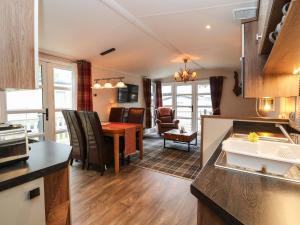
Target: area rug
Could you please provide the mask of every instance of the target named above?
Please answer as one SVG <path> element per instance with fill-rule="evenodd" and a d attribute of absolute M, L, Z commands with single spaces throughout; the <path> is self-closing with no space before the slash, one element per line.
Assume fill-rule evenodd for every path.
<path fill-rule="evenodd" d="M 139 160 L 138 155 L 131 157 L 131 165 L 153 170 L 156 171 L 175 176 L 193 180 L 197 175 L 200 170 L 200 147 L 191 145 L 190 152 L 186 151 L 187 149 L 187 144 L 183 144 L 177 143 L 171 141 L 167 141 L 165 145 L 169 148 L 163 148 L 163 139 L 156 134 L 149 134 L 144 136 L 144 160 Z"/>

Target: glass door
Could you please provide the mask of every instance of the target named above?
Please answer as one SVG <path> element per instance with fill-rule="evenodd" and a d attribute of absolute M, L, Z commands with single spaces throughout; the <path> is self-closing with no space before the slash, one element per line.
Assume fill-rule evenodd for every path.
<path fill-rule="evenodd" d="M 197 117 L 198 129 L 200 132 L 201 128 L 201 115 L 212 115 L 212 107 L 211 98 L 210 85 L 208 80 L 204 81 L 200 81 L 197 85 Z"/>
<path fill-rule="evenodd" d="M 193 98 L 193 85 L 191 84 L 179 84 L 177 85 L 176 86 L 176 112 L 177 116 L 176 118 L 180 120 L 180 122 L 179 126 L 183 126 L 186 131 L 191 131 L 195 128 L 193 124 L 194 113 Z"/>

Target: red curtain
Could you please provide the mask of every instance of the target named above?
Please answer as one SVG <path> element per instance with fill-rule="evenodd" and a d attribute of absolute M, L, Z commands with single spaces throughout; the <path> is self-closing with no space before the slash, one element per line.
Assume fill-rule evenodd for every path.
<path fill-rule="evenodd" d="M 156 84 L 156 108 L 162 107 L 162 90 L 161 81 L 157 81 L 155 82 Z"/>
<path fill-rule="evenodd" d="M 143 80 L 143 89 L 145 102 L 146 110 L 146 124 L 145 122 L 146 128 L 151 128 L 151 79 L 145 78 Z"/>
<path fill-rule="evenodd" d="M 78 80 L 77 101 L 77 110 L 82 111 L 93 111 L 92 92 L 91 85 L 92 87 L 92 84 L 91 63 L 84 60 L 81 60 L 77 62 L 78 74 Z"/>
<path fill-rule="evenodd" d="M 220 115 L 221 113 L 220 107 L 222 94 L 223 85 L 223 81 L 224 77 L 222 76 L 218 76 L 216 77 L 211 77 L 209 78 L 210 82 L 211 97 L 213 110 L 213 115 Z"/>

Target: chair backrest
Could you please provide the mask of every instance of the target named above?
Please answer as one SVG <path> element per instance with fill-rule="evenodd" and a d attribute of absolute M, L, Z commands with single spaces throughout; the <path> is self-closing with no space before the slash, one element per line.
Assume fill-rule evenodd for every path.
<path fill-rule="evenodd" d="M 72 158 L 78 159 L 85 160 L 87 151 L 86 148 L 86 141 L 84 131 L 80 120 L 78 116 L 74 110 L 62 110 L 62 113 L 64 117 L 67 127 L 69 135 L 70 140 L 70 144 L 73 148 L 72 153 Z"/>
<path fill-rule="evenodd" d="M 105 158 L 106 160 L 104 137 L 102 128 L 100 120 L 98 116 L 97 112 L 82 111 L 78 112 L 77 113 L 83 126 L 84 131 L 87 143 L 87 157 L 88 163 L 103 166 L 106 162 Z"/>
<path fill-rule="evenodd" d="M 112 107 L 110 111 L 109 120 L 109 122 L 123 122 L 124 115 L 125 109 L 124 107 Z"/>
<path fill-rule="evenodd" d="M 164 123 L 170 123 L 174 120 L 175 110 L 171 108 L 165 107 L 158 107 L 160 108 L 156 109 L 156 115 L 157 119 L 161 120 Z"/>
<path fill-rule="evenodd" d="M 127 122 L 130 123 L 143 124 L 144 118 L 144 113 L 145 109 L 143 108 L 129 108 L 128 113 L 128 118 Z"/>

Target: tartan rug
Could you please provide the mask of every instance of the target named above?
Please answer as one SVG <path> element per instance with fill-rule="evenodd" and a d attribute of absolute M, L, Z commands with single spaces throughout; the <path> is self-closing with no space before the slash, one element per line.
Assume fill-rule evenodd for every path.
<path fill-rule="evenodd" d="M 153 170 L 174 176 L 180 177 L 193 180 L 197 175 L 200 170 L 200 153 L 199 140 L 198 142 L 198 146 L 191 145 L 190 152 L 187 151 L 187 143 L 183 144 L 177 143 L 167 140 L 166 145 L 167 148 L 163 149 L 163 139 L 156 134 L 148 134 L 144 136 L 144 159 L 142 160 L 138 159 L 138 154 L 131 157 L 131 165 Z"/>

